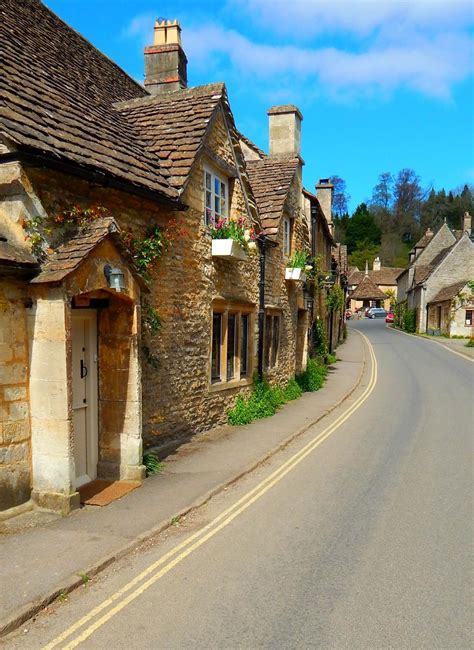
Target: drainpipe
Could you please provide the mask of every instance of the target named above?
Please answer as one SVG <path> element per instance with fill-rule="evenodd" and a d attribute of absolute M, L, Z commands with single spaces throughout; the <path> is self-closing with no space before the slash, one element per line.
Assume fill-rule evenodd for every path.
<path fill-rule="evenodd" d="M 259 300 L 258 323 L 258 376 L 261 381 L 263 378 L 264 343 L 265 310 L 265 277 L 266 259 L 267 241 L 265 236 L 263 236 L 258 239 L 259 253 Z"/>

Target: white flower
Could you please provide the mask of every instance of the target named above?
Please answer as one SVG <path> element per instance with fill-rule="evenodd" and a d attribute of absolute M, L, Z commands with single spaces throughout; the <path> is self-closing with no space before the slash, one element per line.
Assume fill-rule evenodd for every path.
<path fill-rule="evenodd" d="M 246 242 L 249 242 L 250 240 L 250 232 L 248 229 L 244 231 L 244 238 Z"/>
<path fill-rule="evenodd" d="M 257 250 L 257 245 L 255 241 L 249 241 L 248 243 L 248 247 L 249 251 L 253 251 Z"/>

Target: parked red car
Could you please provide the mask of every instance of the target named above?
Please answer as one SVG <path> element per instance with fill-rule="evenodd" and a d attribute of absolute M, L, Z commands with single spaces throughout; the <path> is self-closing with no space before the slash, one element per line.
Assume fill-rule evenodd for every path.
<path fill-rule="evenodd" d="M 394 321 L 394 312 L 390 312 L 392 311 L 388 312 L 386 317 L 385 320 L 386 323 L 393 323 Z"/>

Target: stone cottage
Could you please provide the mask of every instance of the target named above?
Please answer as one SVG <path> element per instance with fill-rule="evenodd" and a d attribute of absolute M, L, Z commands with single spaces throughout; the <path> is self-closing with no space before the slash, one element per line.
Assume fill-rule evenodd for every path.
<path fill-rule="evenodd" d="M 307 272 L 305 268 L 292 267 L 298 255 L 309 260 L 311 252 L 309 223 L 305 209 L 302 184 L 301 131 L 302 115 L 296 106 L 274 106 L 268 110 L 269 126 L 269 155 L 265 154 L 242 135 L 241 142 L 253 194 L 257 203 L 263 233 L 266 237 L 266 242 L 262 250 L 262 268 L 264 272 L 263 299 L 264 311 L 259 314 L 264 322 L 263 368 L 270 381 L 283 382 L 306 367 L 312 312 L 312 305 L 307 285 Z"/>
<path fill-rule="evenodd" d="M 440 290 L 430 301 L 427 306 L 428 311 L 427 322 L 427 332 L 433 334 L 441 334 L 449 336 L 453 336 L 474 337 L 474 324 L 473 320 L 474 308 L 474 292 L 472 283 L 464 280 L 450 285 L 449 285 Z"/>
<path fill-rule="evenodd" d="M 472 240 L 472 233 L 471 216 L 465 212 L 462 231 L 452 231 L 445 222 L 435 235 L 429 230 L 410 253 L 411 265 L 397 277 L 398 289 L 398 302 L 406 301 L 407 307 L 416 309 L 416 327 L 418 331 L 425 332 L 428 324 L 427 317 L 428 306 L 442 290 L 461 282 L 465 283 L 474 277 L 474 244 Z"/>

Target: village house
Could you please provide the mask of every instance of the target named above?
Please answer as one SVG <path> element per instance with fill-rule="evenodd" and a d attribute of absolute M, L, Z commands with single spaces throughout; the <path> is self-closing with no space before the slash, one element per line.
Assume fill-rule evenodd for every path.
<path fill-rule="evenodd" d="M 372 268 L 369 270 L 367 261 L 365 272 L 360 270 L 356 267 L 350 268 L 348 279 L 348 308 L 354 313 L 359 310 L 369 307 L 383 307 L 388 311 L 394 306 L 397 300 L 397 278 L 404 269 L 395 267 L 383 267 L 378 255 L 374 260 Z"/>
<path fill-rule="evenodd" d="M 462 231 L 452 231 L 445 222 L 435 234 L 429 229 L 410 252 L 410 265 L 397 277 L 399 302 L 405 302 L 408 308 L 416 309 L 416 330 L 425 333 L 428 326 L 435 330 L 448 329 L 447 323 L 448 317 L 445 303 L 454 299 L 474 277 L 474 244 L 472 240 L 472 227 L 470 214 L 465 212 Z M 428 307 L 431 306 L 430 325 L 428 323 Z M 469 314 L 464 314 L 464 323 L 469 319 Z"/>
<path fill-rule="evenodd" d="M 145 49 L 145 89 L 134 81 L 37 0 L 5 1 L 2 7 L 2 79 L 4 98 L 0 113 L 0 510 L 16 506 L 32 497 L 38 505 L 65 513 L 79 505 L 78 488 L 97 477 L 139 481 L 144 477 L 143 446 L 157 447 L 222 423 L 238 395 L 250 391 L 254 372 L 265 373 L 271 382 L 283 383 L 306 366 L 312 306 L 304 269 L 294 254 L 310 257 L 310 233 L 303 200 L 300 151 L 300 113 L 295 107 L 275 107 L 269 111 L 271 152 L 268 158 L 255 148 L 249 159 L 243 136 L 237 132 L 223 83 L 187 89 L 186 59 L 176 21 L 156 21 L 153 44 Z M 241 241 L 220 235 L 230 223 Z"/>
<path fill-rule="evenodd" d="M 474 324 L 473 320 L 474 308 L 474 287 L 472 282 L 467 282 L 462 281 L 449 285 L 440 290 L 430 301 L 427 306 L 428 310 L 427 327 L 427 333 L 434 334 L 451 336 L 474 337 Z"/>

